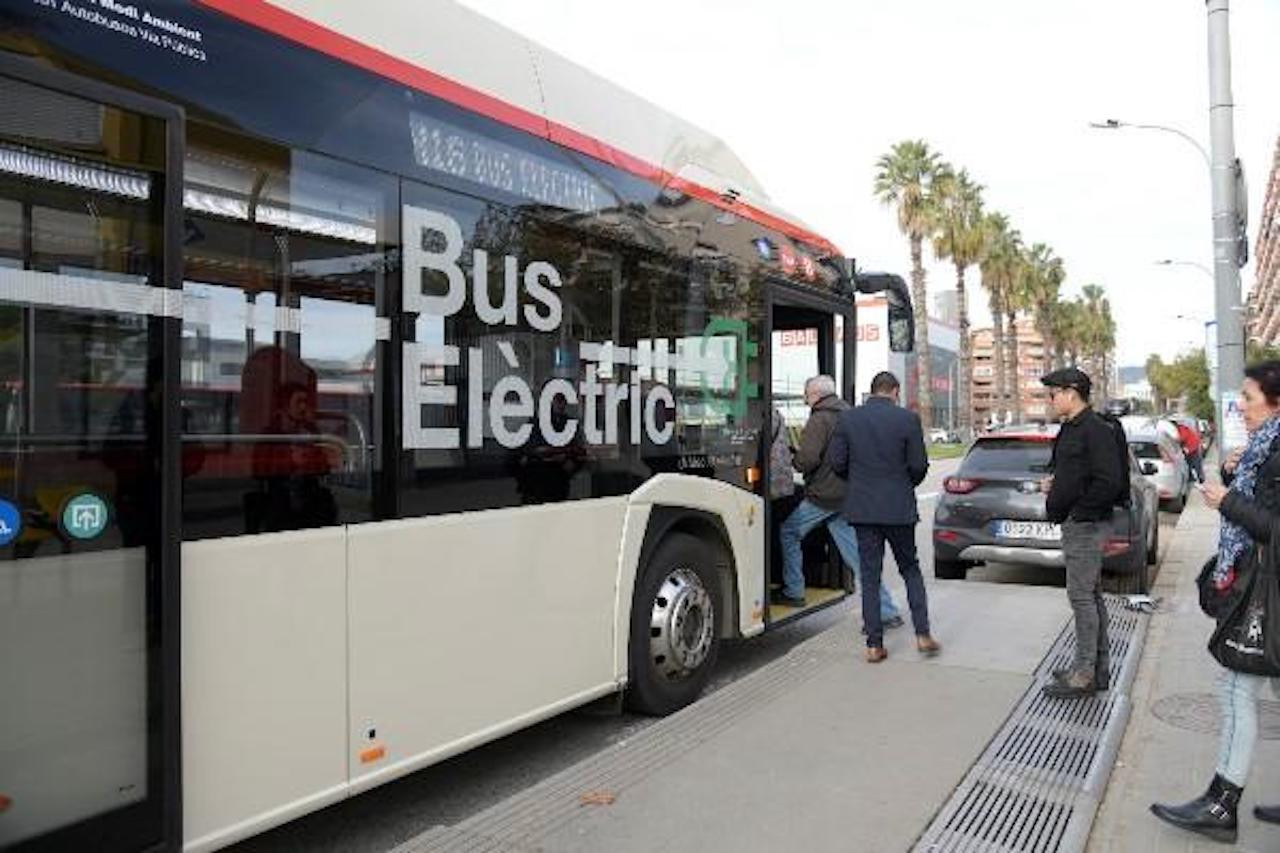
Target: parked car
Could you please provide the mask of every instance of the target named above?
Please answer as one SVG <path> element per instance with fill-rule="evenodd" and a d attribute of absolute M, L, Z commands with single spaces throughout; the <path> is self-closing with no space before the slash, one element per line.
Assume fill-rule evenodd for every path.
<path fill-rule="evenodd" d="M 1106 401 L 1104 408 L 1105 412 L 1116 417 L 1121 417 L 1130 415 L 1132 411 L 1132 401 L 1125 399 L 1111 399 Z"/>
<path fill-rule="evenodd" d="M 934 527 L 935 576 L 941 579 L 964 579 L 970 567 L 987 562 L 1027 564 L 1053 568 L 1064 567 L 1060 526 L 1046 520 L 1045 497 L 1038 485 L 1047 474 L 1057 425 L 1008 429 L 981 437 L 970 448 L 955 475 L 946 479 L 935 510 Z M 1116 573 L 1138 572 L 1157 560 L 1159 531 L 1158 500 L 1154 486 L 1143 476 L 1131 452 L 1129 459 L 1131 506 L 1115 508 L 1112 533 L 1104 543 L 1104 571 Z"/>
<path fill-rule="evenodd" d="M 1162 507 L 1173 512 L 1182 512 L 1194 480 L 1180 444 L 1176 438 L 1172 438 L 1153 421 L 1143 425 L 1127 430 L 1128 440 L 1142 472 L 1156 489 Z"/>
<path fill-rule="evenodd" d="M 959 443 L 959 436 L 953 431 L 942 428 L 934 428 L 929 431 L 928 440 L 932 443 Z"/>

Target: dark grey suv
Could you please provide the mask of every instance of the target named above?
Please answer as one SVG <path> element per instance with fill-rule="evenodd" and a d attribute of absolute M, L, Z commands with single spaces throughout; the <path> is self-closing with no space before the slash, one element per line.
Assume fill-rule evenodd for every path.
<path fill-rule="evenodd" d="M 1039 491 L 1039 481 L 1047 476 L 1057 425 L 1011 428 L 979 438 L 969 450 L 956 475 L 946 479 L 936 507 L 934 525 L 935 576 L 944 579 L 963 579 L 970 567 L 987 562 L 1028 564 L 1054 568 L 1063 566 L 1060 527 L 1046 520 L 1045 495 Z M 1157 494 L 1129 453 L 1131 496 L 1130 507 L 1115 509 L 1113 534 L 1104 543 L 1104 569 L 1111 572 L 1137 572 L 1157 560 L 1159 523 Z"/>

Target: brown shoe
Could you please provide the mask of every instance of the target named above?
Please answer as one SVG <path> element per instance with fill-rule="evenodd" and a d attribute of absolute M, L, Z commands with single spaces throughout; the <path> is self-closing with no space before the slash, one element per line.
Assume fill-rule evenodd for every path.
<path fill-rule="evenodd" d="M 935 657 L 942 651 L 942 645 L 929 635 L 919 635 L 917 638 L 917 648 L 920 654 L 927 657 Z"/>
<path fill-rule="evenodd" d="M 887 651 L 884 647 L 874 646 L 869 646 L 866 650 L 866 661 L 873 664 L 880 663 L 887 659 L 888 655 Z"/>

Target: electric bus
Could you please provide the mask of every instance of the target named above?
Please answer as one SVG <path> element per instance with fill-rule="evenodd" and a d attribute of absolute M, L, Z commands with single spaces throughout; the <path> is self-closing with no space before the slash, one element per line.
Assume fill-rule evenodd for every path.
<path fill-rule="evenodd" d="M 828 241 L 776 206 L 724 142 L 457 4 L 280 0 L 0 0 L 0 848 L 18 850 L 214 850 L 576 706 L 618 693 L 637 711 L 664 714 L 691 702 L 704 686 L 722 640 L 747 636 L 841 597 L 848 586 L 821 540 L 810 542 L 806 609 L 770 609 L 772 511 L 765 489 L 770 409 L 793 406 L 804 377 L 830 373 L 852 400 L 855 290 L 887 292 L 894 348 L 909 349 L 914 328 L 900 277 L 863 275 Z M 774 363 L 782 334 L 809 342 L 806 352 Z"/>

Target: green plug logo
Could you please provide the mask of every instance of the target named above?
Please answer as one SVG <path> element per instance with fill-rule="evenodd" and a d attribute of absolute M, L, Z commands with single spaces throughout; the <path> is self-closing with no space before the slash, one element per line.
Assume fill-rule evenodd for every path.
<path fill-rule="evenodd" d="M 714 389 L 709 385 L 706 369 L 700 372 L 700 381 L 704 404 L 709 410 L 725 416 L 732 416 L 739 422 L 745 421 L 747 414 L 748 400 L 758 398 L 760 393 L 758 384 L 747 382 L 749 364 L 758 357 L 759 345 L 748 338 L 748 326 L 747 321 L 713 315 L 703 332 L 700 353 L 705 365 L 707 358 L 708 345 L 716 338 L 732 337 L 734 341 L 732 352 L 734 356 L 728 368 L 736 373 L 736 393 L 730 401 L 717 396 Z M 728 380 L 730 375 L 726 374 L 723 379 Z M 727 386 L 727 381 L 720 386 Z"/>

